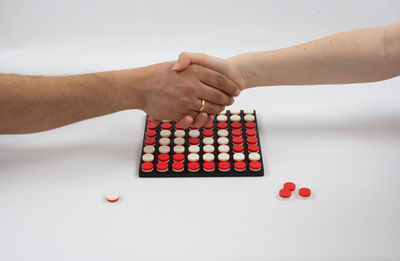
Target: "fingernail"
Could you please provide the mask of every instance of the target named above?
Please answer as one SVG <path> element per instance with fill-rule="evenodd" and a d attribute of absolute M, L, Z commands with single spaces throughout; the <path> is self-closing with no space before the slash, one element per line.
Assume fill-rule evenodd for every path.
<path fill-rule="evenodd" d="M 175 70 L 179 68 L 180 64 L 180 61 L 177 61 L 173 66 L 171 70 Z"/>
<path fill-rule="evenodd" d="M 239 96 L 240 92 L 240 89 L 236 89 L 235 96 Z"/>

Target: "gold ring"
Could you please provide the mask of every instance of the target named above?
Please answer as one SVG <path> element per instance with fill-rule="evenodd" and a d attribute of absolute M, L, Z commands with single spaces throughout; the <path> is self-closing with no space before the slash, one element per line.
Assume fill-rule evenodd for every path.
<path fill-rule="evenodd" d="M 202 98 L 201 106 L 199 111 L 202 112 L 204 111 L 206 105 L 206 101 L 203 99 Z"/>

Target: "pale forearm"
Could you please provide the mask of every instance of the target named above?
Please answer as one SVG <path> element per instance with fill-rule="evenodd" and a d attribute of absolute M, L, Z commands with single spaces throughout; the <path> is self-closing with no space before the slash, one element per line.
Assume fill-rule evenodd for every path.
<path fill-rule="evenodd" d="M 341 33 L 291 47 L 277 50 L 245 54 L 229 59 L 241 69 L 242 76 L 246 82 L 246 88 L 258 86 L 289 85 L 328 84 L 335 84 L 379 81 L 400 75 L 400 24 L 383 27 L 357 30 Z"/>

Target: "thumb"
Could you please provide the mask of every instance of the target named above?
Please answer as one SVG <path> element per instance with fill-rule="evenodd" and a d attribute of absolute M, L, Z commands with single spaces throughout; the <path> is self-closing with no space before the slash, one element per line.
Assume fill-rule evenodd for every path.
<path fill-rule="evenodd" d="M 184 70 L 190 65 L 191 61 L 190 57 L 188 53 L 182 52 L 179 56 L 179 57 L 176 63 L 173 65 L 172 70 L 179 72 Z"/>

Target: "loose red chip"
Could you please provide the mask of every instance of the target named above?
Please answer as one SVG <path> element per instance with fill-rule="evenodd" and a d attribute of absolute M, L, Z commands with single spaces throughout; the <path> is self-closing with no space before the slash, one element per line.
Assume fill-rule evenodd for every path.
<path fill-rule="evenodd" d="M 148 145 L 155 145 L 156 141 L 155 138 L 146 138 L 145 140 L 145 144 Z"/>
<path fill-rule="evenodd" d="M 197 161 L 193 161 L 188 164 L 188 169 L 191 171 L 196 171 L 200 169 L 200 165 Z"/>
<path fill-rule="evenodd" d="M 177 162 L 181 162 L 184 161 L 184 154 L 177 153 L 179 154 L 174 154 L 173 156 L 173 160 Z"/>
<path fill-rule="evenodd" d="M 247 131 L 246 129 L 246 136 L 251 137 L 257 136 L 255 135 L 257 134 L 256 130 L 252 129 L 248 129 Z"/>
<path fill-rule="evenodd" d="M 204 129 L 208 129 L 209 130 L 214 128 L 214 125 L 212 124 L 207 125 L 203 126 Z"/>
<path fill-rule="evenodd" d="M 244 151 L 244 146 L 242 145 L 235 145 L 233 146 L 233 150 L 235 153 L 239 153 Z"/>
<path fill-rule="evenodd" d="M 151 124 L 153 123 L 148 123 L 147 125 L 147 129 L 150 130 L 156 130 L 157 129 L 157 125 Z"/>
<path fill-rule="evenodd" d="M 203 166 L 204 170 L 210 171 L 215 170 L 215 163 L 211 161 L 207 161 L 209 162 L 204 162 Z"/>
<path fill-rule="evenodd" d="M 242 161 L 237 161 L 239 162 L 235 162 L 234 165 L 235 170 L 242 171 L 246 169 L 246 163 Z"/>
<path fill-rule="evenodd" d="M 157 170 L 162 171 L 166 171 L 168 168 L 168 163 L 164 162 L 161 162 L 157 163 Z"/>
<path fill-rule="evenodd" d="M 242 124 L 239 122 L 232 122 L 231 125 L 232 129 L 238 129 L 242 128 Z"/>
<path fill-rule="evenodd" d="M 156 134 L 156 131 L 152 130 L 148 130 L 146 133 L 146 137 L 147 137 L 151 138 L 156 136 L 157 132 Z"/>
<path fill-rule="evenodd" d="M 189 138 L 189 144 L 192 145 L 198 145 L 200 143 L 200 139 L 198 138 Z"/>
<path fill-rule="evenodd" d="M 298 192 L 301 197 L 309 197 L 311 194 L 311 190 L 308 188 L 300 188 Z"/>
<path fill-rule="evenodd" d="M 252 144 L 248 146 L 248 151 L 251 152 L 258 152 L 259 150 L 259 146 L 255 144 Z"/>
<path fill-rule="evenodd" d="M 239 144 L 239 145 L 243 143 L 243 138 L 241 137 L 235 137 L 232 139 L 232 143 L 235 144 Z"/>
<path fill-rule="evenodd" d="M 251 121 L 245 123 L 246 130 L 247 129 L 255 129 L 256 125 L 255 122 L 252 121 L 250 122 Z"/>
<path fill-rule="evenodd" d="M 283 190 L 282 188 L 279 192 L 279 196 L 283 198 L 289 198 L 291 195 L 291 191 L 288 189 L 283 188 Z"/>
<path fill-rule="evenodd" d="M 154 166 L 153 168 L 153 163 L 149 162 L 144 162 L 141 167 L 143 171 L 149 171 L 153 170 Z"/>
<path fill-rule="evenodd" d="M 161 124 L 161 128 L 164 130 L 168 130 L 171 129 L 172 125 L 172 124 L 168 122 L 165 122 Z"/>
<path fill-rule="evenodd" d="M 175 129 L 178 130 L 183 130 L 183 129 L 177 122 L 175 125 Z"/>
<path fill-rule="evenodd" d="M 294 191 L 296 189 L 296 185 L 294 183 L 290 182 L 286 182 L 285 184 L 284 182 L 283 188 L 287 189 L 291 191 Z"/>
<path fill-rule="evenodd" d="M 235 129 L 231 131 L 232 136 L 236 137 L 241 136 L 242 136 L 242 131 L 239 129 Z"/>
<path fill-rule="evenodd" d="M 230 165 L 228 161 L 222 161 L 220 162 L 219 162 L 218 166 L 219 170 L 224 171 L 226 171 L 230 169 Z"/>
<path fill-rule="evenodd" d="M 203 131 L 203 136 L 206 137 L 212 137 L 214 134 L 215 133 L 211 130 L 210 130 L 207 129 Z"/>
<path fill-rule="evenodd" d="M 247 139 L 247 143 L 250 144 L 257 144 L 258 143 L 258 139 L 255 137 L 248 137 Z"/>
<path fill-rule="evenodd" d="M 158 155 L 158 161 L 163 162 L 168 162 L 169 160 L 169 155 L 164 153 L 162 153 Z"/>
<path fill-rule="evenodd" d="M 217 125 L 218 129 L 227 129 L 228 125 L 226 122 L 219 122 Z"/>
<path fill-rule="evenodd" d="M 261 168 L 261 163 L 258 161 L 251 161 L 249 166 L 251 170 L 256 171 L 260 170 Z"/>
<path fill-rule="evenodd" d="M 182 171 L 184 168 L 184 164 L 181 162 L 174 162 L 172 165 L 173 170 L 178 171 Z"/>

